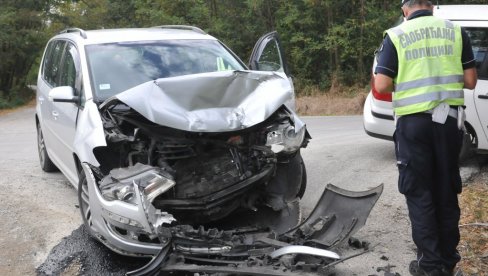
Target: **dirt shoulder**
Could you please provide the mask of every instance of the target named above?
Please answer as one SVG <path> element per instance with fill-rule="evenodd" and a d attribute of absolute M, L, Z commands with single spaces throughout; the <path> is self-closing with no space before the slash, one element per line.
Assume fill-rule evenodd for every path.
<path fill-rule="evenodd" d="M 461 195 L 460 194 L 461 219 L 460 223 L 461 241 L 458 247 L 462 257 L 460 266 L 466 275 L 477 275 L 484 276 L 488 275 L 488 166 L 485 165 L 481 170 L 480 174 L 474 177 L 472 181 L 466 182 Z"/>
<path fill-rule="evenodd" d="M 367 92 L 361 92 L 354 95 L 347 95 L 335 93 L 330 93 L 313 96 L 308 96 L 298 97 L 296 100 L 297 111 L 299 115 L 310 116 L 328 116 L 351 115 L 361 115 L 363 110 L 364 103 L 367 96 Z"/>

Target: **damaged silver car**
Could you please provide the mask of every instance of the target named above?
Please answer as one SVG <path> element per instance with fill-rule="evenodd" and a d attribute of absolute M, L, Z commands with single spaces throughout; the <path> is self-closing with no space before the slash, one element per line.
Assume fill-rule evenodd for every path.
<path fill-rule="evenodd" d="M 202 265 L 213 267 L 209 272 L 250 273 L 246 268 L 270 270 L 277 266 L 318 271 L 340 257 L 329 249 L 347 239 L 361 227 L 382 191 L 381 186 L 366 192 L 349 192 L 329 184 L 313 213 L 301 224 L 299 201 L 306 189 L 306 171 L 300 152 L 311 139 L 304 123 L 294 112 L 294 89 L 276 32 L 263 36 L 255 46 L 248 67 L 221 42 L 196 27 L 184 26 L 159 26 L 152 28 L 85 31 L 80 29 L 68 29 L 53 37 L 47 44 L 38 78 L 36 116 L 39 156 L 42 169 L 47 172 L 59 169 L 78 190 L 79 204 L 84 223 L 94 237 L 115 252 L 131 256 L 155 256 L 154 261 L 134 275 L 163 270 L 206 271 Z M 233 264 L 233 271 L 218 271 L 224 267 L 228 267 Z M 307 255 L 310 259 L 299 259 L 297 255 Z M 243 266 L 243 261 L 255 264 Z"/>

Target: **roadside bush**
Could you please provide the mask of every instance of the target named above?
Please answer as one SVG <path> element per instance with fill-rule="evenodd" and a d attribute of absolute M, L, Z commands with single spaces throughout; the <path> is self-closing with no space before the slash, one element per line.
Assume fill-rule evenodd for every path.
<path fill-rule="evenodd" d="M 10 93 L 9 92 L 10 97 L 5 97 L 6 92 L 0 91 L 0 110 L 3 109 L 7 109 L 17 107 L 25 104 L 32 100 L 34 98 L 35 94 L 33 90 L 27 87 L 16 87 L 12 89 Z"/>

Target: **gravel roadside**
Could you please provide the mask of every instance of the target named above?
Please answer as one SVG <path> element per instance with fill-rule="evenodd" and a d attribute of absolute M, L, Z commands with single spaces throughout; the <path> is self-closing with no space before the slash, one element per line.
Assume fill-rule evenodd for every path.
<path fill-rule="evenodd" d="M 76 191 L 61 173 L 46 174 L 40 169 L 38 159 L 31 156 L 37 156 L 36 136 L 34 116 L 35 108 L 28 107 L 0 116 L 0 179 L 0 234 L 0 275 L 35 275 L 34 268 L 43 262 L 51 249 L 58 243 L 60 238 L 68 235 L 82 223 L 77 206 Z M 24 123 L 26 117 L 32 117 L 30 121 Z"/>

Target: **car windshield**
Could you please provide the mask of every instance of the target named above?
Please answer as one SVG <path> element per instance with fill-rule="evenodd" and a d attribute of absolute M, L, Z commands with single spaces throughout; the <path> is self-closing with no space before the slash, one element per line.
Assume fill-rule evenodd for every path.
<path fill-rule="evenodd" d="M 97 99 L 101 101 L 135 86 L 155 79 L 210 72 L 229 70 L 242 70 L 246 69 L 238 59 L 217 41 L 213 40 L 172 40 L 166 41 L 118 43 L 87 45 L 86 50 L 92 84 L 92 88 Z"/>

